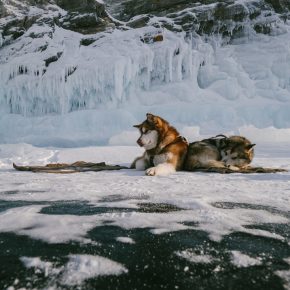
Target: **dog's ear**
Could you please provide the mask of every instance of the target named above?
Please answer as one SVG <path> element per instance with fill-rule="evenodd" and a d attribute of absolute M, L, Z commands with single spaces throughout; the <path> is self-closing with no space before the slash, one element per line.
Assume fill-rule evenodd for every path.
<path fill-rule="evenodd" d="M 154 114 L 148 113 L 146 114 L 147 120 L 148 122 L 153 123 L 154 123 L 154 120 L 156 116 L 152 115 Z"/>
<path fill-rule="evenodd" d="M 147 118 L 147 122 L 152 124 L 157 125 L 159 124 L 161 120 L 160 117 L 157 116 L 150 113 L 148 113 L 146 114 Z"/>
<path fill-rule="evenodd" d="M 247 146 L 246 144 L 246 148 L 249 152 L 256 144 L 248 144 Z"/>

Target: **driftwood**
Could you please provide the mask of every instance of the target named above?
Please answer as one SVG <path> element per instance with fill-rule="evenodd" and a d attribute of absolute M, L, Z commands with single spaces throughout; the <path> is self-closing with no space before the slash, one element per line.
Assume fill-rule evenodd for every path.
<path fill-rule="evenodd" d="M 27 171 L 45 173 L 57 173 L 62 174 L 83 172 L 94 171 L 113 170 L 128 169 L 128 167 L 117 165 L 108 165 L 104 162 L 99 163 L 95 163 L 80 161 L 71 164 L 61 163 L 56 163 L 48 164 L 44 166 L 19 166 L 13 163 L 13 167 L 19 171 Z M 191 172 L 204 172 L 225 174 L 234 173 L 242 173 L 246 174 L 253 173 L 269 173 L 288 172 L 284 169 L 273 168 L 253 167 L 249 167 L 242 169 L 238 170 L 238 171 L 227 168 L 220 168 L 213 167 L 209 168 L 197 168 Z"/>
<path fill-rule="evenodd" d="M 224 168 L 213 167 L 209 168 L 198 168 L 192 171 L 195 172 L 201 172 L 218 173 L 222 174 L 239 173 L 247 174 L 254 173 L 273 173 L 284 172 L 288 172 L 288 170 L 276 168 L 271 168 L 255 167 L 251 167 L 243 168 L 239 170 L 233 170 L 229 168 Z"/>
<path fill-rule="evenodd" d="M 108 165 L 104 162 L 98 163 L 94 163 L 81 161 L 77 161 L 77 162 L 71 164 L 61 163 L 48 164 L 44 166 L 19 166 L 14 163 L 13 162 L 13 166 L 16 170 L 23 171 L 27 171 L 45 173 L 59 173 L 61 174 L 74 173 L 92 171 L 115 170 L 126 169 L 128 169 L 128 168 L 124 166 L 114 165 Z"/>

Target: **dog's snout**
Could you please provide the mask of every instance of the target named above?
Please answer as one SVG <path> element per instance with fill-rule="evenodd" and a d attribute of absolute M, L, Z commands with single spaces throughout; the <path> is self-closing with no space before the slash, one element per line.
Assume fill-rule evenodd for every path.
<path fill-rule="evenodd" d="M 141 138 L 140 137 L 137 141 L 137 143 L 141 148 L 143 145 Z"/>

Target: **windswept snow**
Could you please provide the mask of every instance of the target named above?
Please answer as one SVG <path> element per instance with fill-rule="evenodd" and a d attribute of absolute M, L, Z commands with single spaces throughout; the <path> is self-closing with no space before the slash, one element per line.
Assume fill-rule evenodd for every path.
<path fill-rule="evenodd" d="M 81 284 L 83 280 L 99 276 L 110 275 L 118 275 L 123 274 L 129 272 L 126 268 L 120 264 L 111 260 L 100 256 L 82 255 L 71 255 L 67 264 L 64 271 L 63 278 L 63 283 L 67 285 L 72 285 Z"/>
<path fill-rule="evenodd" d="M 249 257 L 249 256 L 242 253 L 238 251 L 232 251 L 232 262 L 235 266 L 240 267 L 247 267 L 251 266 L 260 265 L 262 264 L 261 259 Z"/>
<path fill-rule="evenodd" d="M 61 284 L 73 286 L 82 284 L 83 281 L 90 278 L 94 278 L 100 276 L 116 275 L 120 275 L 128 272 L 128 270 L 122 265 L 105 257 L 88 255 L 70 255 L 67 264 L 63 267 L 59 267 L 55 266 L 52 262 L 47 262 L 43 261 L 38 257 L 33 258 L 29 257 L 21 257 L 20 259 L 24 264 L 28 268 L 34 268 L 35 272 L 42 273 L 46 276 L 50 276 L 55 279 L 58 275 L 60 278 Z"/>
<path fill-rule="evenodd" d="M 44 206 L 31 206 L 27 207 L 18 207 L 8 210 L 3 213 L 0 213 L 1 221 L 0 232 L 16 232 L 21 235 L 27 235 L 36 239 L 41 239 L 50 243 L 63 243 L 71 241 L 78 241 L 86 243 L 91 241 L 85 238 L 84 238 L 87 232 L 96 226 L 101 224 L 95 216 L 85 216 L 81 217 L 73 215 L 66 215 L 61 218 L 61 223 L 59 223 L 59 217 L 56 215 L 50 215 L 38 214 L 43 207 Z M 27 193 L 28 197 L 31 194 Z"/>
<path fill-rule="evenodd" d="M 117 237 L 116 240 L 123 243 L 134 244 L 135 244 L 135 242 L 132 238 L 128 237 Z"/>
<path fill-rule="evenodd" d="M 60 271 L 61 270 L 54 267 L 52 262 L 44 261 L 43 261 L 38 257 L 30 258 L 32 257 L 21 257 L 20 259 L 23 264 L 24 264 L 26 268 L 34 268 L 35 270 L 35 272 L 42 273 L 40 272 L 44 273 L 45 276 L 51 276 L 58 275 Z"/>
<path fill-rule="evenodd" d="M 188 250 L 182 250 L 184 251 L 176 252 L 176 255 L 192 263 L 211 263 L 213 259 L 214 258 L 209 255 L 202 254 L 198 255 L 193 253 L 192 251 Z"/>

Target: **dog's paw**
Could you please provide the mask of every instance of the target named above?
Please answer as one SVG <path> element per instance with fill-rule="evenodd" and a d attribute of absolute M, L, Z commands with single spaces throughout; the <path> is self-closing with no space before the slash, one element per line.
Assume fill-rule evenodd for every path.
<path fill-rule="evenodd" d="M 145 173 L 145 174 L 149 176 L 153 176 L 157 175 L 157 168 L 156 167 L 152 167 L 148 169 L 147 169 Z"/>
<path fill-rule="evenodd" d="M 175 172 L 175 169 L 173 165 L 172 164 L 164 163 L 162 164 L 160 164 L 154 167 L 152 167 L 146 170 L 146 175 L 150 176 L 154 176 L 159 175 L 165 176 Z"/>
<path fill-rule="evenodd" d="M 233 171 L 239 171 L 240 169 L 241 168 L 231 165 L 229 165 L 226 167 Z"/>

